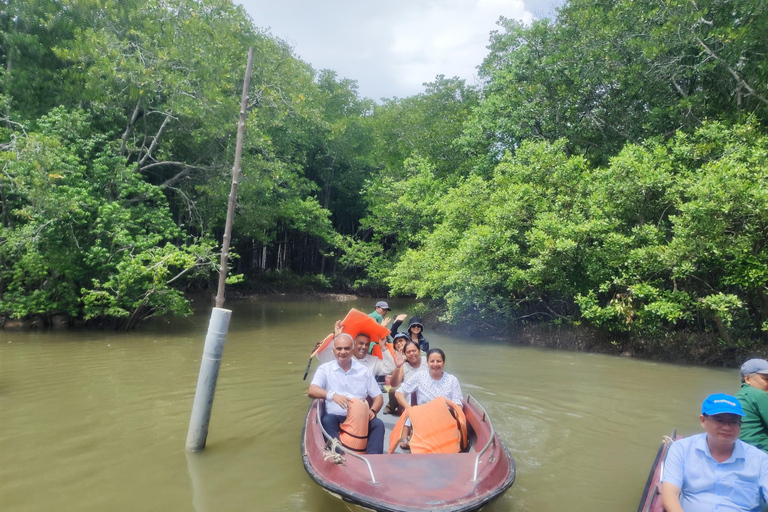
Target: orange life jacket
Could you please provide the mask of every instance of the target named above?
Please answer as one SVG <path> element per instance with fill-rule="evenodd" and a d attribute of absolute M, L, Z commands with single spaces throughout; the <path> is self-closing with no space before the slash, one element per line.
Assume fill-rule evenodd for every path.
<path fill-rule="evenodd" d="M 342 322 L 343 328 L 343 332 L 349 334 L 353 339 L 360 334 L 366 334 L 373 343 L 377 343 L 379 339 L 386 338 L 390 332 L 387 328 L 379 324 L 372 318 L 366 314 L 353 308 L 348 313 Z M 332 349 L 333 334 L 329 334 L 317 347 L 313 352 L 310 357 L 317 357 L 322 363 L 334 360 Z"/>
<path fill-rule="evenodd" d="M 371 354 L 381 359 L 383 359 L 383 355 L 380 346 L 376 343 L 372 344 L 374 345 Z M 386 346 L 392 357 L 394 361 L 395 354 L 394 356 L 394 351 L 393 344 L 388 342 Z"/>
<path fill-rule="evenodd" d="M 413 434 L 409 442 L 411 453 L 457 453 L 467 447 L 467 435 L 466 418 L 463 412 L 462 407 L 443 397 L 437 397 L 426 404 L 412 407 L 404 412 L 394 428 L 390 437 L 389 454 L 394 452 L 402 435 L 406 419 L 410 416 Z"/>
<path fill-rule="evenodd" d="M 358 399 L 352 399 L 348 408 L 346 420 L 340 426 L 340 431 L 339 436 L 341 444 L 348 449 L 357 452 L 364 452 L 366 448 L 367 444 L 369 421 L 369 407 L 367 401 Z"/>

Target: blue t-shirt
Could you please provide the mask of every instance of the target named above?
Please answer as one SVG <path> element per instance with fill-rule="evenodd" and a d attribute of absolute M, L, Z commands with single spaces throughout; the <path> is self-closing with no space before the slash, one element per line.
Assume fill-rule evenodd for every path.
<path fill-rule="evenodd" d="M 763 502 L 768 500 L 768 455 L 760 450 L 737 439 L 730 459 L 721 463 L 716 461 L 712 456 L 706 441 L 706 432 L 674 442 L 669 451 L 665 462 L 662 482 L 669 482 L 681 489 L 680 502 L 684 512 L 757 512 L 761 511 Z"/>

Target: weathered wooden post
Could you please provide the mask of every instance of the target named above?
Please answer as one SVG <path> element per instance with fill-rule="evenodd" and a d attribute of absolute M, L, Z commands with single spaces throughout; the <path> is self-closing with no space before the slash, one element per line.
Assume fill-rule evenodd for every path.
<path fill-rule="evenodd" d="M 249 50 L 240 107 L 234 164 L 232 174 L 232 182 L 223 239 L 216 306 L 212 311 L 205 343 L 185 448 L 191 451 L 201 451 L 205 446 L 221 359 L 231 316 L 231 310 L 222 309 L 224 302 L 224 292 L 226 280 L 228 254 L 238 186 L 241 174 L 241 160 L 247 110 L 248 92 L 254 51 L 252 46 Z"/>

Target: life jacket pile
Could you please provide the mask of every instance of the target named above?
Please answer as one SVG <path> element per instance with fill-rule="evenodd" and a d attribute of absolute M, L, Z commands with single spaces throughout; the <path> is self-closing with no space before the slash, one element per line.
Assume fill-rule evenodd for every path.
<path fill-rule="evenodd" d="M 367 442 L 369 422 L 369 406 L 366 400 L 352 399 L 348 408 L 346 420 L 340 425 L 339 440 L 343 446 L 352 451 L 360 453 L 364 452 L 367 446 Z"/>
<path fill-rule="evenodd" d="M 375 345 L 379 339 L 386 338 L 390 332 L 387 328 L 379 324 L 372 318 L 366 314 L 356 309 L 352 308 L 348 313 L 342 322 L 343 328 L 343 332 L 349 334 L 353 339 L 360 334 L 366 334 Z M 332 332 L 316 347 L 310 357 L 317 357 L 320 362 L 323 363 L 334 360 L 332 340 L 333 342 L 334 335 Z M 382 357 L 381 353 L 379 348 L 378 358 Z"/>
<path fill-rule="evenodd" d="M 393 453 L 396 449 L 401 438 L 406 419 L 410 417 L 413 433 L 409 442 L 411 453 L 415 454 L 434 453 L 458 453 L 468 447 L 466 419 L 462 407 L 443 397 L 438 397 L 425 404 L 412 407 L 403 413 L 393 430 L 390 439 L 389 453 Z"/>

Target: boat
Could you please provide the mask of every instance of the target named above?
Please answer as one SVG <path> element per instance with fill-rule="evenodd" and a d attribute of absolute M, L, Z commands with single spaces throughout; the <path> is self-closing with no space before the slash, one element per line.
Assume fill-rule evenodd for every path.
<path fill-rule="evenodd" d="M 463 452 L 452 454 L 416 454 L 404 453 L 398 448 L 395 453 L 378 455 L 358 454 L 347 450 L 338 444 L 341 454 L 337 458 L 329 448 L 333 442 L 322 427 L 321 418 L 325 401 L 315 398 L 309 408 L 302 437 L 302 457 L 305 468 L 311 478 L 328 492 L 344 500 L 372 510 L 384 512 L 453 512 L 478 510 L 499 496 L 511 486 L 515 479 L 515 462 L 493 427 L 490 417 L 480 403 L 471 395 L 467 395 L 462 404 L 467 421 L 469 448 Z M 381 414 L 386 430 L 384 447 L 399 417 Z"/>
<path fill-rule="evenodd" d="M 673 442 L 681 438 L 673 429 L 672 436 L 665 436 L 650 471 L 638 508 L 638 512 L 664 512 L 661 496 L 661 481 L 663 476 L 664 466 L 667 454 Z"/>

